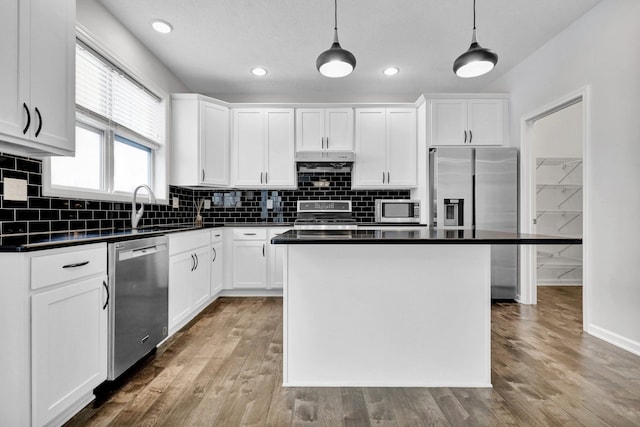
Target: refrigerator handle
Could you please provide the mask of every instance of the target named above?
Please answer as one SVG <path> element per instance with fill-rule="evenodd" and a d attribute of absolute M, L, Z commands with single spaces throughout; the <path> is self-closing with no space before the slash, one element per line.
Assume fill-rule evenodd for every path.
<path fill-rule="evenodd" d="M 472 176 L 472 226 L 472 230 L 476 230 L 476 177 L 475 172 Z"/>

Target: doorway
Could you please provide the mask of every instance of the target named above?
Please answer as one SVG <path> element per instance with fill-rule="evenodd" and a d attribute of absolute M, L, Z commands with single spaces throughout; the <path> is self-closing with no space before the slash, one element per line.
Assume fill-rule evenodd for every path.
<path fill-rule="evenodd" d="M 588 257 L 587 214 L 585 210 L 588 192 L 586 185 L 586 148 L 588 140 L 588 87 L 580 90 L 523 117 L 521 124 L 522 133 L 521 154 L 521 225 L 520 229 L 524 233 L 578 236 L 583 237 L 584 245 L 551 245 L 523 246 L 521 253 L 521 290 L 519 302 L 526 304 L 537 304 L 537 286 L 582 285 L 583 324 L 587 325 L 588 305 Z"/>

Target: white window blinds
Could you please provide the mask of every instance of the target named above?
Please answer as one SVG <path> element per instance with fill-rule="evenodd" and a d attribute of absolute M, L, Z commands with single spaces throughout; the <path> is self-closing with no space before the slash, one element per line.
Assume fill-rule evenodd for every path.
<path fill-rule="evenodd" d="M 108 121 L 134 132 L 147 139 L 156 143 L 160 143 L 160 99 L 119 69 L 80 43 L 76 43 L 76 104 L 82 108 Z"/>

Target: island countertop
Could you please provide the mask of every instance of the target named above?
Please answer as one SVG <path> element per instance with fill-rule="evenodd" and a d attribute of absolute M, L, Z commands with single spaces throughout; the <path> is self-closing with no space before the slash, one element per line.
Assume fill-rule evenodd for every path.
<path fill-rule="evenodd" d="M 411 229 L 394 229 L 387 227 L 381 227 L 377 229 L 357 230 L 290 230 L 271 239 L 271 244 L 413 244 L 479 244 L 502 245 L 555 244 L 582 244 L 582 237 L 554 236 L 518 233 L 482 230 L 454 230 L 424 227 L 417 226 Z"/>

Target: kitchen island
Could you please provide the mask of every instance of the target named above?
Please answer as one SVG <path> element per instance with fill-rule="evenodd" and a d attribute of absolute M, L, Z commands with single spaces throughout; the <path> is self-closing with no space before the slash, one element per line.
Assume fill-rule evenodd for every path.
<path fill-rule="evenodd" d="M 493 244 L 580 244 L 582 239 L 483 231 L 430 229 L 422 226 L 411 230 L 396 230 L 387 227 L 373 230 L 329 231 L 310 231 L 292 230 L 273 239 L 272 244 L 286 244 L 284 258 L 284 314 L 283 381 L 285 386 L 475 387 L 491 387 L 490 321 L 491 285 L 490 249 Z"/>

